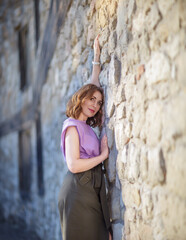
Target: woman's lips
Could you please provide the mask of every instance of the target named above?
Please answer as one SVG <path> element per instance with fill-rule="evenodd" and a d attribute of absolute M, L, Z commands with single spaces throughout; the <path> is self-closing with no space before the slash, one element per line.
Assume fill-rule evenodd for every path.
<path fill-rule="evenodd" d="M 93 114 L 95 111 L 96 110 L 89 109 Z"/>

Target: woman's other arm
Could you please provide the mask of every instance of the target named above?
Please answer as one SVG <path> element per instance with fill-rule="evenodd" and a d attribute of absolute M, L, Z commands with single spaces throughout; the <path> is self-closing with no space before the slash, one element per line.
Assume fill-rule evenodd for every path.
<path fill-rule="evenodd" d="M 99 76 L 101 69 L 100 64 L 93 64 L 93 67 L 91 79 L 90 83 L 97 85 L 95 86 L 100 86 L 99 80 Z M 99 35 L 95 38 L 94 43 L 94 58 L 93 62 L 100 62 L 100 54 L 99 39 Z"/>
<path fill-rule="evenodd" d="M 107 141 L 107 137 L 105 136 L 102 138 L 101 143 L 101 153 L 99 156 L 91 158 L 83 159 L 80 158 L 79 147 L 79 136 L 76 127 L 72 126 L 73 127 L 68 127 L 65 137 L 65 147 L 66 159 L 68 168 L 72 173 L 76 173 L 85 171 L 90 169 L 94 167 L 103 161 L 108 158 L 109 153 Z"/>

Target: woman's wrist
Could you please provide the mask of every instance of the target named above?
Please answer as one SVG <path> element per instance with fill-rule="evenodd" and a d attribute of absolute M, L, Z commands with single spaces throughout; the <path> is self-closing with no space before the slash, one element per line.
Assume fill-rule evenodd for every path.
<path fill-rule="evenodd" d="M 94 62 L 99 62 L 100 60 L 100 55 L 94 55 Z"/>

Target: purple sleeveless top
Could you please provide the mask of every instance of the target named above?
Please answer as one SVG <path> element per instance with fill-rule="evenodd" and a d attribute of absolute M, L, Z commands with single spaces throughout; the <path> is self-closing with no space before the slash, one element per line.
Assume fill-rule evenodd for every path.
<path fill-rule="evenodd" d="M 77 130 L 79 136 L 80 150 L 80 157 L 81 159 L 90 158 L 97 156 L 100 154 L 100 148 L 99 150 L 100 143 L 98 138 L 91 127 L 85 123 L 87 122 L 85 121 L 78 120 L 71 118 L 69 118 L 64 121 L 61 136 L 61 149 L 65 160 L 66 160 L 65 153 L 65 137 L 66 131 L 69 126 L 75 126 Z"/>

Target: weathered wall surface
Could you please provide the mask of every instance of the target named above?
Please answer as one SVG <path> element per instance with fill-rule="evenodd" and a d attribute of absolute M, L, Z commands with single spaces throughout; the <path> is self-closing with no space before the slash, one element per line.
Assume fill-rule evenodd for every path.
<path fill-rule="evenodd" d="M 113 222 L 114 240 L 124 239 L 129 240 L 143 239 L 168 240 L 186 240 L 186 193 L 185 189 L 186 179 L 186 82 L 184 71 L 186 59 L 186 5 L 184 0 L 147 0 L 115 0 L 84 1 L 73 1 L 66 18 L 65 23 L 60 33 L 55 53 L 52 60 L 45 85 L 42 90 L 41 107 L 44 165 L 44 173 L 45 195 L 42 199 L 37 196 L 36 186 L 33 191 L 34 203 L 29 209 L 30 219 L 36 222 L 36 227 L 44 239 L 60 238 L 59 219 L 56 206 L 58 193 L 66 168 L 63 162 L 59 147 L 61 126 L 65 116 L 65 106 L 70 96 L 90 78 L 92 65 L 93 51 L 93 39 L 100 32 L 101 57 L 102 71 L 100 75 L 100 81 L 105 90 L 106 100 L 105 108 L 106 114 L 105 126 L 109 141 L 110 155 L 107 165 L 107 175 L 111 216 Z M 11 205 L 11 198 L 17 203 L 19 196 L 17 187 L 13 187 L 17 174 L 17 154 L 11 150 L 13 145 L 17 151 L 17 137 L 15 132 L 1 139 L 1 148 L 4 164 L 1 164 L 1 170 L 9 173 L 14 180 L 8 180 L 6 190 L 1 187 L 1 192 L 9 203 L 12 207 L 6 207 L 7 215 L 16 213 L 16 208 Z M 3 120 L 10 116 L 19 105 L 11 109 L 3 108 L 1 118 Z M 6 79 L 16 86 L 15 80 L 11 81 L 3 68 L 4 80 L 1 85 L 6 86 L 6 94 L 10 86 Z M 43 19 L 47 20 L 46 15 L 49 4 L 44 0 Z M 7 94 L 0 100 L 7 104 Z M 33 125 L 33 153 L 35 129 Z M 36 180 L 33 172 L 33 189 Z M 8 58 L 9 63 L 16 64 L 12 59 Z M 2 180 L 5 181 L 5 176 L 1 175 Z M 12 190 L 13 196 L 8 195 Z M 4 57 L 0 65 L 4 64 Z M 25 98 L 29 100 L 29 95 Z M 18 97 L 18 102 L 22 97 Z M 41 215 L 37 214 L 40 210 Z"/>

